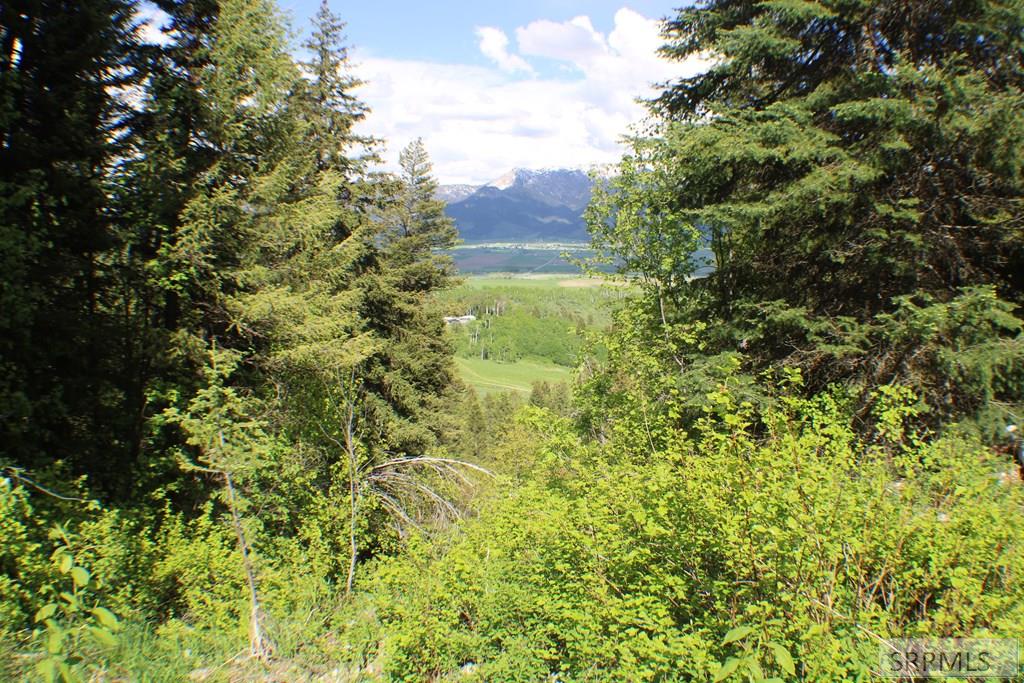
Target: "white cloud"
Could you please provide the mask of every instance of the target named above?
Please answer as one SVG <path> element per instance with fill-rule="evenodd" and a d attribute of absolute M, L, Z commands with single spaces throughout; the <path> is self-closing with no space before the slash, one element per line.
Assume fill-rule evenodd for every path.
<path fill-rule="evenodd" d="M 166 44 L 170 42 L 170 38 L 160 29 L 170 22 L 170 16 L 155 6 L 148 3 L 141 3 L 135 14 L 137 25 L 136 33 L 143 42 L 154 44 Z"/>
<path fill-rule="evenodd" d="M 606 53 L 608 49 L 604 36 L 595 30 L 589 16 L 578 16 L 566 22 L 559 23 L 547 20 L 535 21 L 516 30 L 517 41 L 520 51 L 524 54 L 562 60 L 579 64 Z"/>
<path fill-rule="evenodd" d="M 508 52 L 509 38 L 502 30 L 492 27 L 477 27 L 475 31 L 479 41 L 479 47 L 482 53 L 494 62 L 503 71 L 510 73 L 521 71 L 530 73 L 534 70 L 523 58 L 517 55 L 512 55 Z"/>
<path fill-rule="evenodd" d="M 616 13 L 614 28 L 607 36 L 596 30 L 588 17 L 580 16 L 566 22 L 536 21 L 516 30 L 517 53 L 510 51 L 506 33 L 491 27 L 477 29 L 481 52 L 497 65 L 490 67 L 387 59 L 357 54 L 358 75 L 368 81 L 359 94 L 373 109 L 363 129 L 388 140 L 387 165 L 394 169 L 399 150 L 415 137 L 423 137 L 441 182 L 484 183 L 516 167 L 585 167 L 617 161 L 622 152 L 621 138 L 646 116 L 644 107 L 635 100 L 656 95 L 650 85 L 697 73 L 709 64 L 700 58 L 674 64 L 661 59 L 656 52 L 662 43 L 658 23 L 624 7 Z M 555 60 L 574 74 L 570 79 L 539 77 L 523 56 Z"/>

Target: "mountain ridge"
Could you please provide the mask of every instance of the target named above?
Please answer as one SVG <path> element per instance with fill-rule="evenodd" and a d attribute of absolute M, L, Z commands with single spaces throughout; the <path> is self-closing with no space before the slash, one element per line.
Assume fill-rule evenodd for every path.
<path fill-rule="evenodd" d="M 446 212 L 454 219 L 463 240 L 468 243 L 497 241 L 506 242 L 583 242 L 589 239 L 582 213 L 590 201 L 593 184 L 589 176 L 580 169 L 537 169 L 515 168 L 488 183 L 477 186 L 461 184 L 440 186 L 435 196 L 447 202 Z"/>

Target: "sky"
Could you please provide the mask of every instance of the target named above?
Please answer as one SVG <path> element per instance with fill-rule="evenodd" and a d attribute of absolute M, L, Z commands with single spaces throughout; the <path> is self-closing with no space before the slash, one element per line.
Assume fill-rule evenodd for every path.
<path fill-rule="evenodd" d="M 372 110 L 361 131 L 386 140 L 385 167 L 395 171 L 400 149 L 415 138 L 422 137 L 433 162 L 435 175 L 443 183 L 485 184 L 514 168 L 583 168 L 615 162 L 622 154 L 621 138 L 645 117 L 645 110 L 635 99 L 657 94 L 650 84 L 695 74 L 708 66 L 700 57 L 684 63 L 670 63 L 655 54 L 661 43 L 658 20 L 673 13 L 680 0 L 500 0 L 496 2 L 381 0 L 376 2 L 331 0 L 331 9 L 345 21 L 355 75 L 367 82 L 356 93 Z M 320 0 L 277 0 L 300 36 L 306 32 Z"/>

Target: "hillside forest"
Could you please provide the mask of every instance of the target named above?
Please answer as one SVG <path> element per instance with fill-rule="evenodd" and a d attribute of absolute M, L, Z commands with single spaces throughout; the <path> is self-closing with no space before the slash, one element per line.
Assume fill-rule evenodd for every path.
<path fill-rule="evenodd" d="M 139 0 L 4 0 L 0 13 L 0 676 L 2 681 L 821 681 L 869 681 L 889 640 L 916 637 L 1024 638 L 1024 487 L 1020 468 L 1024 363 L 1024 2 L 1007 0 L 702 0 L 663 21 L 664 58 L 712 57 L 707 72 L 664 84 L 619 164 L 598 177 L 586 217 L 601 288 L 518 287 L 463 283 L 448 253 L 459 237 L 444 207 L 424 140 L 405 147 L 396 174 L 380 170 L 381 141 L 358 133 L 370 110 L 359 98 L 343 21 L 324 1 L 310 27 L 290 26 L 272 0 L 152 0 L 168 17 L 164 44 L 147 43 L 139 29 Z M 480 361 L 548 364 L 559 379 L 526 392 L 476 391 L 459 374 Z M 447 328 L 443 316 L 468 314 L 474 324 Z"/>

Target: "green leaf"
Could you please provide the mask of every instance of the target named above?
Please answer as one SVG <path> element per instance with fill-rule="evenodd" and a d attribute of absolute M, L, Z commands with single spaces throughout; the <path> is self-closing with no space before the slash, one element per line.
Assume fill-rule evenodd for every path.
<path fill-rule="evenodd" d="M 788 650 L 780 644 L 776 643 L 769 643 L 769 646 L 772 650 L 776 661 L 781 669 L 786 673 L 791 676 L 795 674 L 795 665 L 792 657 Z"/>
<path fill-rule="evenodd" d="M 803 640 L 807 640 L 824 633 L 827 631 L 827 626 L 823 624 L 813 624 L 801 638 Z"/>
<path fill-rule="evenodd" d="M 97 642 L 103 646 L 112 648 L 117 646 L 119 639 L 106 629 L 98 627 L 88 627 L 89 632 Z"/>
<path fill-rule="evenodd" d="M 66 574 L 72 567 L 73 563 L 73 559 L 71 555 L 65 553 L 61 555 L 59 561 L 59 569 L 61 572 Z"/>
<path fill-rule="evenodd" d="M 35 668 L 43 680 L 49 682 L 54 680 L 57 674 L 56 660 L 49 658 L 38 661 Z"/>
<path fill-rule="evenodd" d="M 88 583 L 90 578 L 90 574 L 84 567 L 74 567 L 71 571 L 71 576 L 74 582 L 77 587 L 85 587 Z"/>
<path fill-rule="evenodd" d="M 722 642 L 723 644 L 727 644 L 746 638 L 749 634 L 753 632 L 753 628 L 746 626 L 739 626 L 732 629 L 727 633 Z"/>
<path fill-rule="evenodd" d="M 719 669 L 716 673 L 713 679 L 714 683 L 718 683 L 724 680 L 734 673 L 740 664 L 740 660 L 736 658 L 729 658 Z"/>
<path fill-rule="evenodd" d="M 100 607 L 96 607 L 91 610 L 91 612 L 102 626 L 115 633 L 120 627 L 120 623 L 116 615 L 106 608 Z"/>
<path fill-rule="evenodd" d="M 54 603 L 50 603 L 45 605 L 36 612 L 34 620 L 37 623 L 41 622 L 51 617 L 56 613 L 58 606 Z"/>
<path fill-rule="evenodd" d="M 65 632 L 57 626 L 52 626 L 48 631 L 46 647 L 48 653 L 53 655 L 60 654 L 62 650 Z"/>

